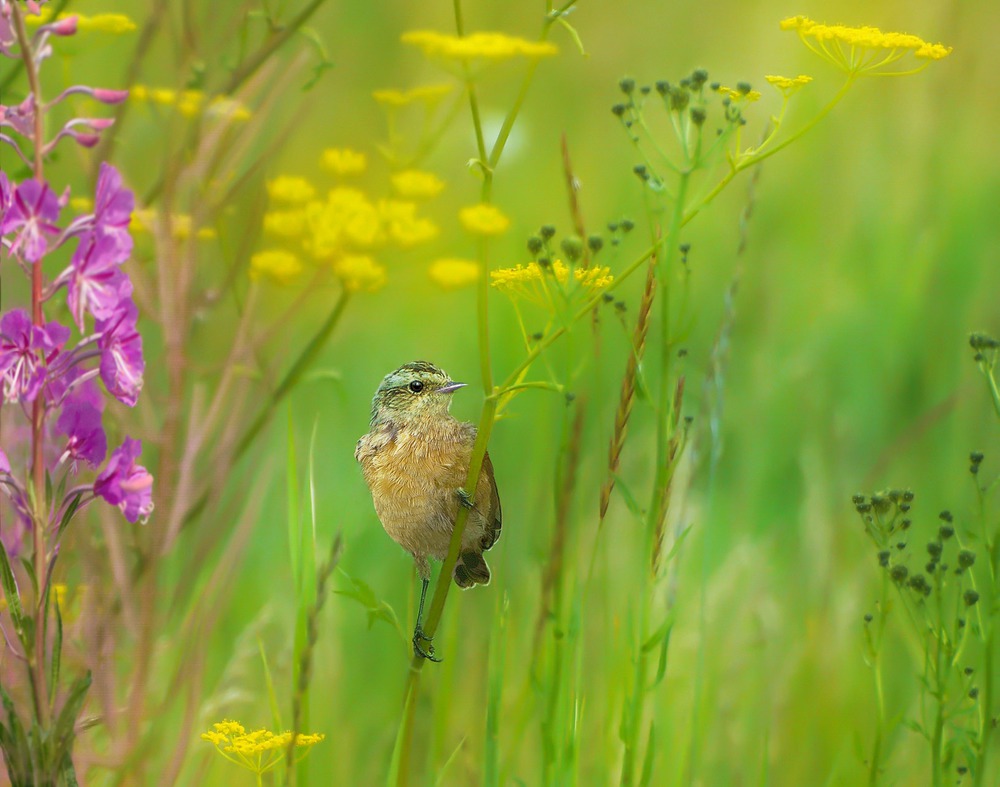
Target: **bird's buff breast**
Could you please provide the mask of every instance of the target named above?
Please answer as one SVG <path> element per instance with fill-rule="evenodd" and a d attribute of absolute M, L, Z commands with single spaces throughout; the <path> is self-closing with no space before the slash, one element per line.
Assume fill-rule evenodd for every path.
<path fill-rule="evenodd" d="M 393 434 L 368 435 L 359 443 L 358 455 L 366 482 L 371 491 L 376 512 L 386 532 L 403 547 L 415 555 L 430 555 L 442 560 L 446 553 L 458 507 L 456 492 L 464 483 L 470 456 L 470 446 L 457 436 L 400 429 Z"/>

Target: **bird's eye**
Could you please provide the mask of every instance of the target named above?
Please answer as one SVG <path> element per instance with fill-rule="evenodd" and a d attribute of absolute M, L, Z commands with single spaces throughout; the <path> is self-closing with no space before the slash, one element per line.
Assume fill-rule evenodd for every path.
<path fill-rule="evenodd" d="M 408 386 L 410 391 L 414 393 L 418 393 L 422 391 L 424 387 L 424 383 L 418 380 L 414 380 Z"/>

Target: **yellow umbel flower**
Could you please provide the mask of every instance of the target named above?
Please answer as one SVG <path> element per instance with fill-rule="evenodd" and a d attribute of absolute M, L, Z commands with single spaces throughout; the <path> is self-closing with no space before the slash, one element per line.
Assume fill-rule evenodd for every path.
<path fill-rule="evenodd" d="M 480 32 L 462 36 L 444 34 L 433 31 L 412 31 L 402 34 L 401 41 L 421 48 L 425 56 L 467 61 L 478 58 L 495 61 L 521 56 L 531 58 L 553 56 L 558 53 L 558 48 L 550 42 L 539 41 L 535 42 L 497 32 Z"/>
<path fill-rule="evenodd" d="M 781 21 L 780 26 L 782 30 L 795 30 L 808 47 L 839 69 L 850 75 L 902 75 L 916 72 L 927 66 L 929 61 L 941 59 L 949 55 L 952 49 L 941 44 L 932 44 L 914 35 L 894 32 L 882 32 L 879 28 L 867 26 L 857 27 L 820 24 L 805 16 L 794 16 Z M 886 68 L 910 53 L 928 62 L 907 71 Z"/>
<path fill-rule="evenodd" d="M 209 101 L 208 95 L 200 90 L 184 90 L 178 91 L 173 89 L 136 84 L 129 90 L 129 98 L 134 101 L 147 102 L 166 107 L 175 107 L 182 116 L 190 118 L 203 113 L 207 116 L 222 117 L 233 120 L 245 121 L 251 117 L 250 111 L 240 102 L 223 95 L 216 96 Z"/>
<path fill-rule="evenodd" d="M 391 107 L 398 107 L 420 102 L 427 104 L 434 104 L 453 90 L 453 86 L 449 84 L 437 84 L 417 87 L 406 91 L 402 91 L 395 89 L 385 89 L 377 90 L 372 93 L 373 98 L 379 103 Z"/>
<path fill-rule="evenodd" d="M 438 285 L 444 289 L 449 290 L 458 289 L 473 284 L 480 278 L 480 265 L 476 262 L 470 260 L 453 258 L 443 258 L 432 263 L 428 271 L 429 277 Z"/>
<path fill-rule="evenodd" d="M 267 189 L 269 198 L 277 202 L 296 204 L 304 203 L 314 198 L 316 191 L 315 187 L 304 178 L 292 176 L 279 176 L 267 183 Z"/>
<path fill-rule="evenodd" d="M 302 236 L 306 228 L 306 213 L 301 210 L 284 210 L 280 211 L 270 211 L 263 216 L 263 225 L 265 232 L 273 236 L 288 239 L 296 238 Z"/>
<path fill-rule="evenodd" d="M 459 211 L 459 219 L 465 229 L 475 234 L 489 236 L 493 236 L 501 234 L 507 230 L 511 221 L 495 206 L 485 203 L 481 203 L 476 205 L 463 208 Z"/>
<path fill-rule="evenodd" d="M 520 297 L 551 309 L 555 308 L 556 304 L 551 295 L 551 286 L 557 286 L 565 291 L 571 278 L 577 284 L 573 291 L 565 293 L 571 297 L 577 294 L 591 296 L 613 284 L 614 278 L 608 267 L 571 268 L 561 260 L 557 259 L 545 268 L 536 262 L 494 271 L 490 274 L 492 286 L 513 298 Z"/>
<path fill-rule="evenodd" d="M 787 97 L 805 85 L 812 81 L 812 76 L 802 75 L 792 78 L 775 75 L 765 75 L 766 81 L 780 91 Z"/>
<path fill-rule="evenodd" d="M 311 201 L 304 208 L 307 225 L 307 233 L 304 243 L 306 250 L 317 259 L 329 259 L 346 249 L 369 249 L 385 243 L 385 235 L 382 219 L 376 206 L 371 203 L 361 190 L 344 187 L 331 189 L 325 201 Z"/>
<path fill-rule="evenodd" d="M 438 195 L 444 188 L 444 183 L 434 173 L 412 169 L 401 171 L 392 175 L 391 182 L 394 189 L 401 197 L 414 199 L 423 198 L 430 198 Z"/>
<path fill-rule="evenodd" d="M 720 85 L 714 89 L 721 95 L 728 98 L 733 102 L 742 101 L 753 102 L 758 100 L 762 97 L 760 92 L 752 89 L 746 90 L 735 89 Z"/>
<path fill-rule="evenodd" d="M 363 290 L 374 292 L 380 289 L 385 285 L 386 279 L 385 269 L 374 261 L 369 255 L 343 255 L 333 261 L 333 272 L 341 281 L 345 289 L 350 292 L 357 292 Z"/>
<path fill-rule="evenodd" d="M 83 14 L 62 12 L 55 19 L 62 20 L 72 16 L 77 18 L 76 26 L 77 32 L 103 32 L 113 34 L 121 34 L 131 32 L 137 29 L 137 25 L 126 15 L 114 13 L 105 13 L 88 16 Z M 28 26 L 37 26 L 52 21 L 52 8 L 42 8 L 39 16 L 29 15 L 24 19 Z"/>
<path fill-rule="evenodd" d="M 283 762 L 292 738 L 292 732 L 274 733 L 264 729 L 247 732 L 243 726 L 236 721 L 226 720 L 213 725 L 213 729 L 201 734 L 201 738 L 213 744 L 225 758 L 257 774 L 263 774 Z M 317 733 L 311 734 L 298 733 L 295 738 L 294 747 L 301 752 L 296 756 L 296 762 L 307 755 L 311 747 L 325 739 L 325 735 Z"/>
<path fill-rule="evenodd" d="M 409 248 L 431 240 L 439 234 L 439 228 L 430 220 L 416 216 L 416 204 L 408 201 L 392 200 L 380 200 L 378 208 L 387 231 L 392 240 L 403 248 Z"/>
<path fill-rule="evenodd" d="M 321 160 L 322 167 L 335 175 L 342 176 L 361 174 L 367 169 L 367 159 L 364 153 L 347 148 L 332 148 L 324 150 Z"/>
<path fill-rule="evenodd" d="M 303 270 L 303 266 L 297 257 L 289 251 L 277 249 L 258 252 L 251 257 L 249 275 L 252 280 L 257 280 L 266 277 L 282 285 L 287 285 L 293 282 Z"/>

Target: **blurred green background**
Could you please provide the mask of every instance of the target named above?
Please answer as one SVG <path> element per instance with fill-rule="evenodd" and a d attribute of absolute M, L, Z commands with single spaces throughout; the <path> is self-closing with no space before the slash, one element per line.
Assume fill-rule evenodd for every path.
<path fill-rule="evenodd" d="M 589 230 L 626 215 L 639 225 L 610 265 L 621 267 L 645 248 L 649 235 L 634 152 L 611 111 L 620 77 L 675 80 L 701 65 L 725 85 L 746 79 L 765 94 L 749 111 L 748 141 L 780 105 L 763 74 L 811 74 L 816 80 L 792 101 L 787 128 L 811 116 L 839 86 L 839 76 L 777 23 L 788 15 L 910 32 L 955 47 L 951 56 L 913 77 L 863 80 L 816 130 L 761 166 L 742 255 L 737 255 L 750 180 L 744 175 L 683 232 L 690 245 L 692 326 L 683 367 L 698 446 L 676 517 L 694 527 L 677 556 L 676 616 L 665 681 L 653 696 L 658 737 L 654 784 L 858 784 L 865 778 L 874 706 L 871 676 L 862 659 L 862 620 L 878 593 L 876 557 L 850 504 L 850 494 L 899 485 L 916 491 L 915 526 L 931 533 L 941 508 L 968 517 L 974 503 L 966 455 L 977 448 L 995 463 L 1000 432 L 966 342 L 969 331 L 1000 332 L 1000 225 L 996 220 L 1000 183 L 995 6 L 968 2 L 661 3 L 644 0 L 598 4 L 584 0 L 572 16 L 586 55 L 559 28 L 552 33 L 561 55 L 542 63 L 495 179 L 495 199 L 513 226 L 493 247 L 494 266 L 528 262 L 524 240 L 545 222 L 570 231 L 559 143 L 566 133 Z M 465 107 L 425 165 L 448 183 L 428 212 L 444 230 L 431 244 L 386 259 L 389 282 L 379 293 L 356 297 L 316 366 L 326 373 L 297 390 L 252 454 L 230 470 L 233 500 L 262 485 L 267 489 L 246 557 L 228 578 L 228 606 L 211 635 L 197 729 L 230 716 L 250 727 L 270 724 L 270 709 L 255 638 L 265 643 L 282 703 L 289 702 L 294 599 L 287 556 L 285 473 L 288 417 L 293 421 L 301 470 L 314 424 L 320 552 L 337 531 L 344 535 L 343 571 L 368 583 L 409 628 L 416 588 L 411 559 L 382 532 L 352 453 L 367 426 L 371 396 L 383 375 L 410 359 L 432 359 L 457 379 L 478 383 L 474 291 L 439 291 L 425 275 L 430 260 L 475 251 L 454 218 L 458 207 L 478 201 L 479 183 L 465 167 L 475 148 Z M 481 783 L 489 636 L 502 596 L 510 598 L 500 750 L 506 783 L 542 784 L 541 732 L 533 715 L 528 657 L 553 519 L 553 480 L 566 404 L 558 395 L 533 391 L 515 399 L 489 445 L 506 515 L 489 588 L 451 596 L 436 645 L 447 661 L 426 668 L 417 749 L 434 775 L 461 743 L 440 784 Z M 451 3 L 343 0 L 325 5 L 310 22 L 334 64 L 308 93 L 303 72 L 267 111 L 277 124 L 296 116 L 295 130 L 269 163 L 267 175 L 313 175 L 322 149 L 345 146 L 369 152 L 368 188 L 388 190 L 374 146 L 385 138 L 384 119 L 370 92 L 451 79 L 398 40 L 404 30 L 453 30 Z M 308 759 L 311 784 L 376 784 L 385 778 L 399 717 L 409 649 L 388 625 L 368 626 L 361 606 L 334 595 L 321 618 L 307 729 L 327 734 Z M 579 664 L 579 784 L 617 781 L 621 678 L 628 652 L 624 611 L 631 602 L 635 529 L 619 496 L 614 497 L 594 578 L 588 587 Z M 574 392 L 592 402 L 570 535 L 570 560 L 584 579 L 596 533 L 597 489 L 606 471 L 607 442 L 627 350 L 627 331 L 604 311 L 602 364 L 573 381 Z M 177 130 L 137 111 L 120 130 L 115 159 L 140 194 L 155 181 L 157 152 Z M 61 74 L 69 81 L 118 87 L 135 38 L 92 35 Z M 543 6 L 533 0 L 463 3 L 467 28 L 535 37 Z M 194 72 L 175 18 L 141 64 L 137 82 L 183 88 Z M 897 625 L 886 653 L 889 716 L 915 714 L 918 656 Z M 235 43 L 229 2 L 194 9 L 206 69 L 222 68 Z M 887 782 L 918 785 L 927 778 L 927 749 L 915 734 L 899 727 L 889 741 Z M 496 129 L 514 96 L 522 65 L 491 66 L 478 85 L 486 127 Z M 500 378 L 523 357 L 512 308 L 496 293 L 490 303 L 495 368 Z M 274 360 L 310 336 L 337 294 L 320 288 L 267 349 Z M 197 740 L 180 779 L 183 784 L 251 783 Z M 652 411 L 637 404 L 621 474 L 642 479 L 651 460 Z M 725 294 L 738 274 L 721 400 L 705 392 L 713 346 L 726 316 Z M 257 306 L 264 326 L 300 293 L 266 285 Z M 205 353 L 225 346 L 230 328 L 224 311 L 206 319 Z M 148 4 L 81 1 L 72 7 L 86 14 L 113 9 L 143 20 Z M 475 384 L 455 397 L 453 414 L 475 421 L 481 399 Z M 158 342 L 150 327 L 146 408 L 155 408 Z M 314 57 L 306 41 L 296 37 L 276 55 L 281 62 Z M 633 317 L 642 282 L 638 275 L 616 292 Z M 78 163 L 64 158 L 59 173 L 73 181 Z M 177 718 L 150 718 L 166 737 Z M 585 356 L 589 328 L 584 324 L 574 341 Z M 212 282 L 211 251 L 203 253 L 206 282 Z M 219 561 L 218 553 L 189 555 L 190 561 Z M 564 346 L 553 351 L 553 365 L 562 370 Z M 155 428 L 154 412 L 135 419 Z"/>

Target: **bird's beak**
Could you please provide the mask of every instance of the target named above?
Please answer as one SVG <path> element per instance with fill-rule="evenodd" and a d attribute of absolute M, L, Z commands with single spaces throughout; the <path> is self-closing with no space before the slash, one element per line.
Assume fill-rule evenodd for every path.
<path fill-rule="evenodd" d="M 452 382 L 438 389 L 438 393 L 450 394 L 467 385 L 467 383 L 459 382 Z"/>

